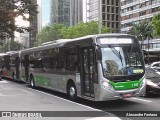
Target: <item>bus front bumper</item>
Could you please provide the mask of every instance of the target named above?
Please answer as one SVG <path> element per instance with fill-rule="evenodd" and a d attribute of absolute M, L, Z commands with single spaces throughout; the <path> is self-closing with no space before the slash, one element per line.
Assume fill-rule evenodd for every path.
<path fill-rule="evenodd" d="M 95 100 L 98 101 L 103 101 L 112 100 L 121 99 L 125 98 L 132 97 L 144 96 L 146 92 L 146 85 L 145 85 L 143 86 L 142 86 L 139 88 L 128 90 L 121 90 L 113 91 L 109 89 L 101 88 L 101 92 L 99 93 L 101 93 L 99 97 L 99 100 Z"/>

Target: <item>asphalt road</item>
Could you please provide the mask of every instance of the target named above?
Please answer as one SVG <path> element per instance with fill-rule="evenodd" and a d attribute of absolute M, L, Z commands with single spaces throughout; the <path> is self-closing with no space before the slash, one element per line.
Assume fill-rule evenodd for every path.
<path fill-rule="evenodd" d="M 27 114 L 26 111 L 38 111 L 42 112 L 43 117 L 44 116 L 50 115 L 55 117 L 53 118 L 57 120 L 61 119 L 70 120 L 70 119 L 83 120 L 97 120 L 101 119 L 105 120 L 109 119 L 113 120 L 120 119 L 112 116 L 114 115 L 121 117 L 119 118 L 123 120 L 159 120 L 160 118 L 160 117 L 129 117 L 131 116 L 125 117 L 121 116 L 121 114 L 132 113 L 134 112 L 132 111 L 138 111 L 138 113 L 142 113 L 143 114 L 147 111 L 155 111 L 156 114 L 160 109 L 160 97 L 158 96 L 153 96 L 145 98 L 144 97 L 134 98 L 129 98 L 121 100 L 110 101 L 102 102 L 94 102 L 86 100 L 80 99 L 79 98 L 77 102 L 76 103 L 69 100 L 68 99 L 66 95 L 58 92 L 53 91 L 40 88 L 36 89 L 32 89 L 26 84 L 19 83 L 6 80 L 2 80 L 1 82 L 0 80 L 0 110 L 1 112 L 6 111 L 18 111 L 22 113 Z M 31 118 L 34 119 L 39 120 L 44 119 L 44 118 Z M 41 111 L 52 111 L 51 113 L 49 112 L 44 112 L 44 113 Z M 50 119 L 54 119 L 50 117 L 45 118 Z M 16 120 L 21 119 L 16 117 Z M 73 115 L 75 117 L 70 117 Z M 58 117 L 55 116 L 57 115 Z"/>
<path fill-rule="evenodd" d="M 12 119 L 18 120 L 17 119 L 41 120 L 45 119 L 58 120 L 76 120 L 89 120 L 108 119 L 112 120 L 113 118 L 117 120 L 121 120 L 112 114 L 105 112 L 99 110 L 85 105 L 73 102 L 69 100 L 67 100 L 67 96 L 64 94 L 44 89 L 33 89 L 31 88 L 26 84 L 19 83 L 6 80 L 2 80 L 1 82 L 0 80 L 0 115 L 2 118 L 0 117 L 0 120 L 3 119 L 11 120 L 10 116 L 12 116 Z M 30 117 L 31 118 L 26 118 L 26 117 Z"/>

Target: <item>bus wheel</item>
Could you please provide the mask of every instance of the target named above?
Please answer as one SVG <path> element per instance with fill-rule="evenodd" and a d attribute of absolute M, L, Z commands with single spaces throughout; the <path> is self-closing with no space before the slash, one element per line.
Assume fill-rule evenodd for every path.
<path fill-rule="evenodd" d="M 32 88 L 36 88 L 35 87 L 34 77 L 32 75 L 30 78 L 30 84 Z"/>
<path fill-rule="evenodd" d="M 70 99 L 74 101 L 77 99 L 77 91 L 75 86 L 72 82 L 72 84 L 69 84 L 68 87 L 67 92 L 69 96 Z"/>

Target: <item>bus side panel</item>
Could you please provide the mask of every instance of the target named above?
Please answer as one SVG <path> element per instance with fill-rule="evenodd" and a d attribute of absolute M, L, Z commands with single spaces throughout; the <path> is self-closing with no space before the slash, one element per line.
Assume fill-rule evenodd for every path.
<path fill-rule="evenodd" d="M 65 93 L 67 92 L 66 89 L 66 83 L 67 79 L 66 75 L 62 75 L 53 73 L 39 72 L 33 71 L 31 72 L 30 70 L 30 74 L 32 74 L 34 78 L 35 86 L 40 87 L 46 88 L 49 89 L 54 90 Z"/>

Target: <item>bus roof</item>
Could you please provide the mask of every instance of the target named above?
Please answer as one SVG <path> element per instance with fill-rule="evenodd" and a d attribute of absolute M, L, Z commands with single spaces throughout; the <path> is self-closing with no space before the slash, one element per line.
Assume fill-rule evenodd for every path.
<path fill-rule="evenodd" d="M 107 36 L 105 37 L 110 37 L 110 36 L 114 37 L 123 36 L 128 36 L 133 37 L 133 35 L 118 33 L 110 33 L 108 34 L 99 34 L 93 35 L 89 35 L 82 37 L 70 39 L 61 39 L 57 40 L 44 43 L 43 42 L 40 46 L 51 44 L 58 43 L 69 42 L 79 40 L 90 38 L 104 37 Z"/>
<path fill-rule="evenodd" d="M 134 37 L 133 35 L 118 33 L 111 33 L 107 34 L 103 34 L 89 35 L 82 37 L 71 39 L 61 39 L 57 40 L 44 43 L 37 47 L 30 48 L 22 50 L 21 49 L 21 53 L 26 52 L 34 51 L 46 49 L 46 47 L 49 48 L 55 47 L 54 48 L 65 46 L 63 45 L 67 44 L 65 43 L 72 42 L 76 41 L 90 38 L 94 39 L 100 37 L 112 37 L 125 36 Z"/>
<path fill-rule="evenodd" d="M 9 54 L 5 53 L 0 53 L 0 57 L 7 56 Z"/>

